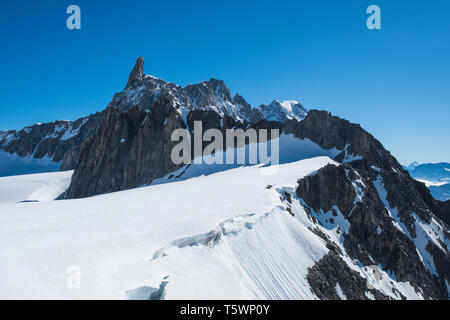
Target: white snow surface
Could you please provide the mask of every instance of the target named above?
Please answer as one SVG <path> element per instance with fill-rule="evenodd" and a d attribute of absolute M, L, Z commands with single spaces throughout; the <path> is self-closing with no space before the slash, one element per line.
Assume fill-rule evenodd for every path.
<path fill-rule="evenodd" d="M 242 167 L 182 181 L 146 187 L 83 199 L 32 203 L 0 203 L 0 298 L 47 299 L 118 299 L 128 297 L 132 290 L 142 287 L 157 288 L 165 276 L 169 276 L 165 298 L 271 298 L 280 297 L 315 298 L 305 283 L 306 269 L 327 252 L 324 242 L 286 213 L 278 208 L 281 204 L 276 186 L 295 187 L 297 179 L 333 161 L 325 156 L 282 165 L 276 175 L 260 175 L 260 165 Z M 213 249 L 199 243 L 184 249 L 168 249 L 168 255 L 150 262 L 153 253 L 181 238 L 191 238 L 218 229 L 223 222 L 235 231 L 224 232 L 225 239 Z M 69 266 L 78 266 L 81 271 L 81 289 L 69 290 L 66 284 L 68 277 L 66 271 Z M 294 285 L 286 279 L 296 280 Z M 263 247 L 257 244 L 263 240 Z M 268 190 L 267 185 L 275 186 Z"/>
<path fill-rule="evenodd" d="M 309 268 L 328 252 L 324 242 L 305 227 L 280 208 L 276 208 L 265 215 L 242 215 L 225 221 L 212 233 L 175 241 L 169 247 L 157 252 L 152 267 L 153 275 L 160 279 L 166 277 L 169 282 L 167 293 L 170 298 L 183 299 L 190 296 L 196 299 L 215 298 L 256 299 L 317 299 L 309 287 L 306 277 Z M 225 281 L 217 283 L 218 274 Z"/>
<path fill-rule="evenodd" d="M 341 287 L 340 286 L 338 282 L 336 285 L 335 291 L 336 290 L 337 293 L 341 300 L 347 300 L 347 298 L 343 292 Z"/>
<path fill-rule="evenodd" d="M 48 201 L 56 199 L 60 195 L 69 187 L 73 171 L 66 171 L 64 172 L 59 172 L 25 175 L 4 177 L 0 177 L 0 203 L 12 203 L 24 201 Z"/>
<path fill-rule="evenodd" d="M 324 150 L 308 139 L 299 140 L 289 135 L 279 137 L 280 149 L 280 165 L 261 165 L 192 165 L 156 181 L 149 186 L 82 199 L 53 201 L 68 185 L 72 171 L 4 178 L 0 179 L 0 191 L 3 197 L 0 203 L 0 299 L 147 299 L 162 287 L 163 299 L 317 299 L 306 279 L 309 268 L 328 252 L 325 241 L 310 230 L 318 228 L 342 249 L 344 262 L 366 279 L 370 286 L 396 299 L 402 298 L 397 292 L 410 299 L 422 298 L 409 284 L 396 282 L 395 276 L 377 266 L 365 266 L 346 255 L 342 236 L 349 231 L 349 223 L 335 205 L 336 214 L 331 221 L 331 212 L 311 212 L 320 223 L 315 223 L 305 210 L 295 192 L 298 178 L 313 174 L 327 164 L 340 165 L 331 159 L 341 150 Z M 74 268 L 80 271 L 79 290 L 70 286 Z M 41 202 L 10 203 L 24 200 L 38 200 Z M 292 203 L 286 202 L 285 193 L 290 195 Z M 354 184 L 358 194 L 355 204 L 359 199 L 357 179 Z M 377 279 L 374 270 L 380 275 Z"/>

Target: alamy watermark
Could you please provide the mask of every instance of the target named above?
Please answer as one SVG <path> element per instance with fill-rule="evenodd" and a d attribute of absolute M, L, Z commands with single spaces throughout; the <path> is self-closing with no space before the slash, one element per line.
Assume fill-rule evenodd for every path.
<path fill-rule="evenodd" d="M 381 8 L 377 5 L 371 5 L 366 8 L 366 13 L 371 15 L 366 19 L 366 25 L 369 30 L 381 30 Z M 66 10 L 66 13 L 70 15 L 66 21 L 66 25 L 69 30 L 81 30 L 81 8 L 77 5 L 69 5 Z"/>
<path fill-rule="evenodd" d="M 80 290 L 81 288 L 81 269 L 79 266 L 75 265 L 71 265 L 67 267 L 66 272 L 68 276 L 66 280 L 67 289 L 71 291 L 74 290 Z"/>
<path fill-rule="evenodd" d="M 193 137 L 187 129 L 177 129 L 172 132 L 171 140 L 178 143 L 174 146 L 171 152 L 171 160 L 175 165 L 188 164 L 256 164 L 261 163 L 275 165 L 279 164 L 279 129 L 270 129 L 270 140 L 268 136 L 268 129 L 259 129 L 249 128 L 245 130 L 241 129 L 225 129 L 225 138 L 223 132 L 215 128 L 207 129 L 203 134 L 203 128 L 202 121 L 194 121 Z"/>
<path fill-rule="evenodd" d="M 369 30 L 374 30 L 374 29 L 378 30 L 381 29 L 381 10 L 379 6 L 377 5 L 371 5 L 367 8 L 366 13 L 371 15 L 366 19 L 366 25 Z"/>
<path fill-rule="evenodd" d="M 67 18 L 66 23 L 66 25 L 69 30 L 80 30 L 81 28 L 81 10 L 79 6 L 77 5 L 71 5 L 67 7 L 66 13 L 71 15 Z"/>

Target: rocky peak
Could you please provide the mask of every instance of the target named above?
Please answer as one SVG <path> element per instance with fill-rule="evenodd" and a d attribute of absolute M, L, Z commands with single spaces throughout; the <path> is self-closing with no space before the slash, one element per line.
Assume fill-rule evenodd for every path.
<path fill-rule="evenodd" d="M 129 76 L 127 84 L 125 88 L 126 89 L 132 85 L 134 81 L 138 80 L 142 80 L 144 76 L 144 59 L 143 57 L 139 57 L 136 62 L 136 63 L 131 72 Z"/>
<path fill-rule="evenodd" d="M 288 118 L 302 119 L 306 117 L 308 111 L 297 101 L 290 100 L 286 100 L 281 103 L 282 106 L 285 111 Z"/>
<path fill-rule="evenodd" d="M 260 105 L 258 109 L 264 118 L 270 121 L 277 121 L 282 123 L 292 119 L 303 120 L 306 116 L 308 112 L 301 104 L 296 101 L 290 101 L 288 100 L 280 102 L 279 100 L 274 100 L 268 105 Z"/>
<path fill-rule="evenodd" d="M 190 99 L 194 108 L 198 108 L 203 109 L 209 108 L 214 109 L 220 113 L 225 114 L 228 106 L 232 106 L 232 100 L 231 95 L 229 90 L 225 85 L 224 81 L 212 78 L 208 81 L 204 81 L 198 84 L 194 84 L 186 86 L 184 90 L 186 94 Z"/>
<path fill-rule="evenodd" d="M 251 108 L 250 104 L 238 93 L 237 92 L 233 98 L 234 103 L 237 104 L 247 107 Z"/>
<path fill-rule="evenodd" d="M 232 101 L 230 90 L 228 89 L 223 80 L 222 80 L 211 78 L 208 82 L 208 86 L 212 89 L 214 93 L 217 98 L 221 98 L 227 101 Z"/>
<path fill-rule="evenodd" d="M 149 75 L 144 75 L 144 62 L 143 58 L 139 58 L 130 75 L 127 85 L 123 91 L 115 95 L 109 106 L 113 106 L 123 111 L 126 111 L 135 105 L 139 105 L 143 110 L 151 110 L 158 97 L 162 95 L 169 95 L 173 97 L 177 104 L 188 112 L 194 110 L 210 110 L 218 113 L 221 117 L 230 116 L 241 122 L 257 122 L 265 118 L 270 121 L 275 121 L 284 122 L 289 119 L 294 119 L 301 120 L 306 116 L 307 111 L 302 105 L 295 101 L 286 101 L 280 102 L 276 100 L 269 105 L 263 105 L 258 109 L 252 108 L 245 100 L 242 96 L 238 94 L 233 98 L 229 90 L 223 80 L 212 78 L 210 80 L 188 85 L 183 87 L 177 85 Z"/>

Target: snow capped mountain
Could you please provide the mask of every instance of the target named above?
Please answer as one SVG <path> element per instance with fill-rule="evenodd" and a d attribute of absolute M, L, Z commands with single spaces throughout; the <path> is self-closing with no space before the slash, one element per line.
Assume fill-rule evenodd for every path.
<path fill-rule="evenodd" d="M 415 162 L 407 167 L 409 172 L 412 177 L 419 181 L 424 183 L 429 189 L 431 193 L 436 199 L 445 201 L 450 199 L 450 163 L 440 162 L 442 163 L 432 163 L 420 164 Z"/>
<path fill-rule="evenodd" d="M 98 113 L 73 121 L 62 120 L 43 124 L 39 123 L 32 126 L 26 127 L 19 131 L 13 130 L 0 132 L 0 175 L 1 176 L 7 176 L 17 174 L 21 174 L 52 171 L 57 171 L 62 163 L 63 159 L 88 138 L 92 136 L 97 129 L 102 119 L 102 113 Z M 65 170 L 73 169 L 74 163 L 70 163 L 67 158 Z"/>
<path fill-rule="evenodd" d="M 296 101 L 283 101 L 285 102 L 274 101 L 269 105 L 263 105 L 256 109 L 252 108 L 239 93 L 232 97 L 230 91 L 222 80 L 212 79 L 195 84 L 191 84 L 184 87 L 157 78 L 153 76 L 144 74 L 144 60 L 139 58 L 131 74 L 127 85 L 124 91 L 115 95 L 109 106 L 113 106 L 123 111 L 129 110 L 130 106 L 138 105 L 145 110 L 151 110 L 152 106 L 160 96 L 165 96 L 173 99 L 180 113 L 185 117 L 189 111 L 196 110 L 207 110 L 214 111 L 222 117 L 226 115 L 242 122 L 257 122 L 263 119 L 274 121 L 284 122 L 288 119 L 292 119 L 303 120 L 308 111 Z"/>
<path fill-rule="evenodd" d="M 261 113 L 264 118 L 268 120 L 273 121 L 284 122 L 289 119 L 294 119 L 301 120 L 305 118 L 307 114 L 307 110 L 299 103 L 296 101 L 285 101 L 281 102 L 275 99 L 271 104 L 267 105 L 261 105 L 258 109 Z"/>
<path fill-rule="evenodd" d="M 416 166 L 420 165 L 417 161 L 413 161 L 413 162 L 408 165 L 409 166 L 404 166 L 406 170 L 413 170 Z"/>
<path fill-rule="evenodd" d="M 175 106 L 186 125 L 188 114 L 193 111 L 212 111 L 221 117 L 228 116 L 240 122 L 247 122 L 256 123 L 264 119 L 275 121 L 284 122 L 288 119 L 303 120 L 308 111 L 296 102 L 288 101 L 282 103 L 275 101 L 268 106 L 262 106 L 257 109 L 251 107 L 241 95 L 237 94 L 233 97 L 222 80 L 212 79 L 183 87 L 174 84 L 144 73 L 144 58 L 139 58 L 131 72 L 126 86 L 122 92 L 115 94 L 107 108 L 113 107 L 125 112 L 137 105 L 143 110 L 149 112 L 160 97 L 164 97 L 173 101 Z M 0 172 L 0 176 L 11 175 L 16 170 L 17 174 L 52 171 L 57 170 L 60 165 L 62 170 L 71 170 L 75 168 L 79 155 L 81 145 L 96 132 L 102 122 L 106 110 L 75 121 L 58 121 L 26 127 L 19 131 L 0 131 L 0 150 L 6 153 L 5 157 L 11 158 L 8 154 L 23 158 L 19 162 L 23 164 L 19 169 L 11 169 L 4 165 Z"/>
<path fill-rule="evenodd" d="M 415 178 L 431 181 L 436 181 L 434 182 L 443 181 L 450 181 L 450 163 L 440 162 L 442 163 L 436 163 L 416 164 L 412 169 L 409 165 L 409 171 L 411 175 Z"/>

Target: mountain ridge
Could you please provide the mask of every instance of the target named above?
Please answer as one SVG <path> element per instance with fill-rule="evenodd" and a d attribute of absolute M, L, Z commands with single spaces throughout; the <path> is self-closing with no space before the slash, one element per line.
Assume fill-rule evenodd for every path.
<path fill-rule="evenodd" d="M 128 81 L 123 91 L 115 94 L 110 102 L 104 110 L 73 121 L 61 120 L 45 123 L 40 123 L 25 127 L 20 130 L 4 130 L 0 132 L 0 150 L 9 154 L 15 154 L 20 157 L 25 157 L 39 160 L 45 157 L 56 163 L 61 163 L 60 170 L 74 170 L 79 154 L 81 145 L 95 134 L 101 125 L 108 108 L 113 106 L 123 111 L 127 111 L 136 105 L 149 112 L 156 101 L 161 95 L 174 99 L 175 106 L 186 123 L 188 113 L 194 110 L 213 110 L 222 116 L 226 115 L 241 121 L 258 122 L 265 118 L 260 110 L 264 108 L 266 114 L 275 120 L 284 121 L 294 118 L 300 119 L 307 115 L 307 110 L 297 103 L 292 106 L 293 110 L 286 110 L 278 100 L 274 100 L 270 105 L 262 105 L 258 108 L 252 108 L 238 92 L 233 98 L 224 81 L 212 78 L 208 81 L 202 81 L 196 84 L 190 84 L 183 87 L 152 76 L 144 74 L 144 59 L 139 57 L 129 76 Z M 0 176 L 5 174 L 0 171 Z"/>

